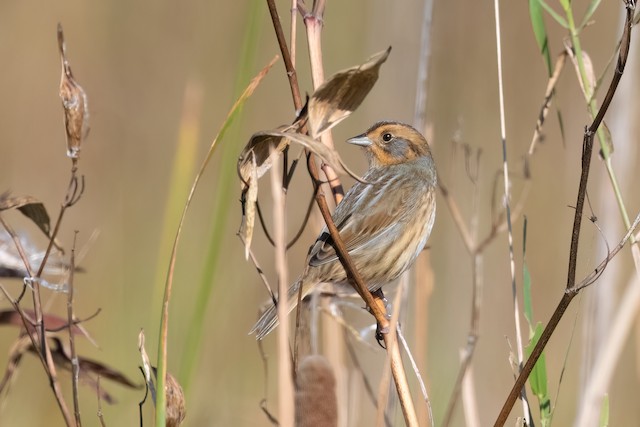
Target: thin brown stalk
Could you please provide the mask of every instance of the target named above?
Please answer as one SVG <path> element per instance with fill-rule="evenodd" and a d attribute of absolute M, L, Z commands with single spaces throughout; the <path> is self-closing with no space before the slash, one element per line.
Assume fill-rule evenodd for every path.
<path fill-rule="evenodd" d="M 359 373 L 362 379 L 365 389 L 367 395 L 371 401 L 374 406 L 377 407 L 377 399 L 370 381 L 363 369 L 356 354 L 352 344 L 348 338 L 345 341 L 348 352 L 357 372 Z M 384 425 L 387 427 L 391 427 L 392 425 L 391 421 L 386 413 L 384 416 Z M 341 325 L 346 328 L 350 327 L 343 322 Z"/>
<path fill-rule="evenodd" d="M 269 294 L 272 301 L 276 301 L 275 295 L 273 293 L 270 285 L 267 278 L 259 264 L 259 263 L 253 252 L 251 248 L 249 248 L 249 258 L 252 262 L 266 289 Z M 241 233 L 236 234 L 240 239 L 244 247 L 245 245 L 245 240 Z"/>
<path fill-rule="evenodd" d="M 402 329 L 398 324 L 397 329 L 397 335 L 402 345 L 402 346 L 408 357 L 413 369 L 420 387 L 427 409 L 429 421 L 431 426 L 434 426 L 433 412 L 432 409 L 431 404 L 425 384 L 421 375 L 420 370 L 414 358 L 407 342 L 402 332 Z"/>
<path fill-rule="evenodd" d="M 551 106 L 551 102 L 555 92 L 555 87 L 557 82 L 566 62 L 567 54 L 564 50 L 558 57 L 554 66 L 553 72 L 548 81 L 545 93 L 544 101 L 542 106 L 536 123 L 534 132 L 527 155 L 528 157 L 532 156 L 541 137 L 542 132 L 542 128 Z"/>
<path fill-rule="evenodd" d="M 63 396 L 57 377 L 57 372 L 46 338 L 46 328 L 44 323 L 39 280 L 43 272 L 57 236 L 65 211 L 79 200 L 84 190 L 84 183 L 82 179 L 79 180 L 76 174 L 77 168 L 74 161 L 71 172 L 71 177 L 68 188 L 53 230 L 50 236 L 48 245 L 40 265 L 35 275 L 26 257 L 22 258 L 30 281 L 32 292 L 35 317 L 35 326 L 38 333 L 38 341 L 32 341 L 39 354 L 57 403 L 67 425 L 71 427 L 74 423 Z M 18 238 L 13 238 L 21 258 L 25 255 Z M 4 220 L 0 217 L 4 228 L 13 236 L 17 236 Z M 14 308 L 19 307 L 21 296 L 15 301 L 11 300 Z M 21 313 L 21 317 L 25 323 L 26 319 Z"/>
<path fill-rule="evenodd" d="M 397 335 L 397 328 L 400 312 L 400 304 L 407 282 L 407 275 L 405 274 L 401 277 L 397 292 L 392 306 L 396 308 L 391 315 L 389 332 L 385 336 L 385 343 L 387 350 L 387 354 L 385 362 L 385 369 L 381 378 L 378 389 L 377 410 L 377 425 L 382 425 L 389 395 L 389 384 L 390 380 L 389 371 L 386 367 L 390 365 L 391 374 L 394 378 L 398 375 L 405 377 L 403 383 L 407 383 L 404 369 L 402 366 L 394 365 L 394 357 L 400 357 L 399 350 Z M 413 405 L 408 390 L 402 390 L 396 387 L 401 405 L 404 412 L 404 405 L 403 400 L 408 394 L 409 398 L 409 405 Z M 415 424 L 406 424 L 418 426 L 416 417 Z M 395 372 L 398 370 L 402 372 Z"/>
<path fill-rule="evenodd" d="M 307 32 L 307 37 L 311 69 L 314 90 L 323 84 L 325 79 L 324 74 L 321 40 L 321 35 L 324 22 L 323 19 L 325 4 L 324 0 L 315 0 L 312 9 L 310 13 L 306 13 L 303 5 L 299 5 L 298 7 L 303 15 L 304 22 Z M 344 196 L 344 191 L 336 172 L 329 165 L 323 164 L 322 169 L 327 179 L 336 204 L 340 202 Z M 323 133 L 320 138 L 323 144 L 331 148 L 334 147 L 333 139 L 331 130 Z"/>
<path fill-rule="evenodd" d="M 369 291 L 362 278 L 355 268 L 333 221 L 323 191 L 316 191 L 316 201 L 335 245 L 338 257 L 344 268 L 351 283 L 363 299 L 376 319 L 381 330 L 388 331 L 389 324 L 382 299 L 375 299 Z M 275 31 L 287 72 L 295 106 L 298 111 L 302 107 L 297 80 L 281 26 L 274 0 L 267 0 Z M 417 418 L 412 404 L 408 404 L 410 397 L 403 394 L 403 398 L 406 404 L 401 405 L 408 426 L 417 426 Z M 400 390 L 409 390 L 405 377 L 403 382 L 402 375 L 395 371 L 394 380 L 401 395 Z M 315 183 L 319 182 L 317 166 L 314 161 L 308 161 L 309 173 Z M 399 351 L 392 355 L 392 366 L 402 366 Z M 385 342 L 388 334 L 384 334 Z"/>
<path fill-rule="evenodd" d="M 291 24 L 290 35 L 291 57 L 291 62 L 294 69 L 296 64 L 297 30 L 297 0 L 291 0 Z"/>
<path fill-rule="evenodd" d="M 627 2 L 625 26 L 617 66 L 605 98 L 599 110 L 590 127 L 585 131 L 583 144 L 582 171 L 576 205 L 569 257 L 568 275 L 565 293 L 558 305 L 526 363 L 522 369 L 495 422 L 495 426 L 501 426 L 505 423 L 519 392 L 523 387 L 535 364 L 574 296 L 578 293 L 581 287 L 575 285 L 575 280 L 579 234 L 590 164 L 594 136 L 601 123 L 615 93 L 626 64 L 631 39 L 630 35 L 633 16 L 632 2 Z M 632 236 L 633 230 L 629 230 L 627 235 Z"/>
<path fill-rule="evenodd" d="M 275 0 L 266 0 L 273 24 L 277 39 L 285 66 L 286 72 L 289 82 L 295 108 L 298 112 L 302 108 L 302 104 L 297 77 L 296 70 L 291 57 L 289 49 L 288 49 L 275 2 Z"/>
<path fill-rule="evenodd" d="M 73 329 L 75 322 L 75 318 L 73 306 L 74 300 L 74 284 L 75 258 L 75 254 L 77 230 L 74 235 L 73 245 L 71 249 L 70 268 L 67 299 L 67 310 L 69 335 L 70 353 L 72 373 L 72 390 L 74 409 L 74 415 L 77 427 L 81 427 L 82 423 L 81 422 L 79 401 L 78 386 L 79 375 L 80 367 L 76 351 L 75 340 Z"/>
<path fill-rule="evenodd" d="M 106 427 L 106 424 L 104 419 L 104 415 L 102 409 L 101 393 L 100 388 L 100 382 L 101 378 L 99 375 L 97 378 L 97 397 L 98 401 L 97 406 L 98 406 L 97 411 L 97 416 L 100 422 L 101 427 Z"/>

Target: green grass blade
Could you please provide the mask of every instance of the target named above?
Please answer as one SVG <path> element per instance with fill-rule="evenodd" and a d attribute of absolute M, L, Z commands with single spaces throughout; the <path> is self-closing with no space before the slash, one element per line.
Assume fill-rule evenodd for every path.
<path fill-rule="evenodd" d="M 218 173 L 214 210 L 212 214 L 212 229 L 207 250 L 206 262 L 202 272 L 185 343 L 185 349 L 180 368 L 180 377 L 183 382 L 184 389 L 188 392 L 197 363 L 207 307 L 215 284 L 213 279 L 218 268 L 221 252 L 222 239 L 220 238 L 228 227 L 228 219 L 229 209 L 236 187 L 236 171 L 237 157 L 246 141 L 242 141 L 236 134 L 240 128 L 241 112 L 241 107 L 231 119 L 223 125 L 222 134 L 228 130 L 234 134 L 230 140 L 240 141 L 240 146 L 226 146 L 222 148 L 222 159 Z M 243 45 L 238 75 L 238 79 L 235 84 L 235 92 L 239 93 L 255 66 L 255 59 L 257 55 L 258 43 L 265 10 L 262 1 L 254 0 L 250 8 Z M 235 118 L 235 124 L 231 128 L 231 122 Z"/>
<path fill-rule="evenodd" d="M 548 38 L 544 21 L 542 7 L 538 0 L 529 0 L 529 12 L 535 38 L 539 49 L 546 63 L 549 75 L 551 75 L 553 66 L 551 62 L 551 58 L 548 45 Z"/>
<path fill-rule="evenodd" d="M 597 9 L 601 2 L 601 0 L 592 0 L 589 5 L 582 21 L 579 28 L 584 28 L 593 15 Z"/>
<path fill-rule="evenodd" d="M 195 170 L 200 127 L 200 117 L 202 109 L 203 88 L 198 81 L 189 80 L 186 84 L 182 116 L 179 127 L 179 132 L 170 179 L 168 183 L 167 196 L 163 213 L 163 223 L 160 235 L 160 241 L 156 266 L 156 274 L 154 282 L 154 295 L 152 300 L 154 305 L 161 301 L 163 286 L 166 279 L 166 272 L 167 256 L 170 252 L 175 236 L 175 229 L 180 220 L 181 208 L 188 194 L 188 190 Z"/>
<path fill-rule="evenodd" d="M 528 380 L 532 391 L 538 400 L 539 404 L 541 424 L 544 426 L 549 426 L 551 419 L 551 404 L 548 392 L 548 382 L 546 366 L 546 358 L 544 352 L 538 360 L 535 365 Z M 526 348 L 527 357 L 530 356 L 542 333 L 543 329 L 542 325 L 539 321 L 536 325 L 533 337 Z"/>
<path fill-rule="evenodd" d="M 524 314 L 529 326 L 529 337 L 531 338 L 533 331 L 533 313 L 531 293 L 531 278 L 529 270 L 526 263 L 526 253 L 527 231 L 528 220 L 526 216 L 524 217 L 523 234 L 523 290 L 524 310 Z"/>
<path fill-rule="evenodd" d="M 547 4 L 544 0 L 537 0 L 538 2 L 553 19 L 560 25 L 564 28 L 567 29 L 569 28 L 569 25 L 567 21 Z"/>
<path fill-rule="evenodd" d="M 158 349 L 157 374 L 157 388 L 158 392 L 156 406 L 156 426 L 165 426 L 166 397 L 165 392 L 165 384 L 167 353 L 168 309 L 171 296 L 177 249 L 187 212 L 198 184 L 217 146 L 218 141 L 222 140 L 234 119 L 239 115 L 245 101 L 249 98 L 276 60 L 277 56 L 253 79 L 231 109 L 218 134 L 211 143 L 209 150 L 195 178 L 181 216 L 173 246 L 168 270 L 162 307 Z"/>

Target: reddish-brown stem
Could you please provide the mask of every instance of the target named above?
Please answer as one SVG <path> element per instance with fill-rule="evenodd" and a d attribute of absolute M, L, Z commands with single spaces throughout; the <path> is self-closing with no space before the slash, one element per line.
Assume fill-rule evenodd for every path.
<path fill-rule="evenodd" d="M 577 199 L 570 248 L 568 274 L 565 292 L 550 320 L 543 332 L 531 355 L 523 367 L 496 420 L 495 426 L 503 426 L 515 402 L 538 359 L 573 298 L 581 288 L 575 286 L 575 279 L 580 228 L 590 165 L 594 136 L 604 117 L 610 105 L 625 67 L 629 50 L 634 7 L 635 1 L 627 0 L 626 19 L 618 61 L 611 83 L 599 111 L 589 128 L 585 130 L 583 146 L 582 163 L 582 170 Z"/>

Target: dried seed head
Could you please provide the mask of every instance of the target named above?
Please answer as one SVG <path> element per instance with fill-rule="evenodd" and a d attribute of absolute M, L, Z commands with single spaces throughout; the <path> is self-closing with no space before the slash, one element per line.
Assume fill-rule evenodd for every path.
<path fill-rule="evenodd" d="M 166 376 L 165 388 L 166 392 L 166 427 L 179 427 L 182 423 L 186 416 L 185 399 L 182 387 L 180 385 L 174 377 L 168 372 Z"/>
<path fill-rule="evenodd" d="M 73 159 L 78 158 L 82 142 L 87 136 L 89 129 L 89 114 L 87 97 L 85 92 L 79 84 L 74 79 L 70 66 L 66 57 L 66 47 L 62 27 L 59 23 L 57 29 L 58 44 L 61 60 L 61 65 L 62 69 L 59 95 L 61 99 L 64 110 L 64 120 L 66 133 L 67 147 L 67 156 Z"/>
<path fill-rule="evenodd" d="M 295 402 L 296 411 L 295 415 L 297 427 L 332 427 L 337 426 L 337 402 L 335 388 L 335 379 L 332 368 L 324 357 L 317 355 L 306 357 L 300 364 L 297 379 Z"/>

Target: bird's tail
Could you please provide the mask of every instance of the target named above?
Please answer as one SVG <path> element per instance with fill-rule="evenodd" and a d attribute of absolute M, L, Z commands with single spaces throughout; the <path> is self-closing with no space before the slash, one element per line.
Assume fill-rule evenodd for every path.
<path fill-rule="evenodd" d="M 279 322 L 276 305 L 271 304 L 266 311 L 262 314 L 260 318 L 250 331 L 249 334 L 255 333 L 258 340 L 261 340 L 278 326 Z M 302 279 L 298 279 L 288 290 L 287 294 L 288 312 L 289 313 L 297 306 L 298 300 L 298 294 L 300 287 L 303 283 Z M 302 297 L 304 298 L 309 291 L 310 288 L 305 284 L 303 287 L 303 292 Z"/>

